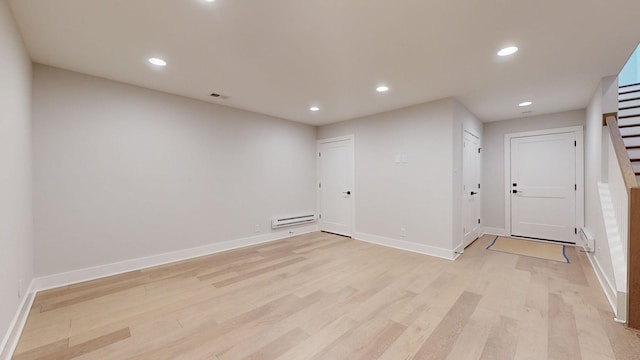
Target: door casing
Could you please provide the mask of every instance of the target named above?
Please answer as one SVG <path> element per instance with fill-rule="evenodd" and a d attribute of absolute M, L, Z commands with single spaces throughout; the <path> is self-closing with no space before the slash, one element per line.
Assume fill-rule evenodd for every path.
<path fill-rule="evenodd" d="M 470 245 L 476 238 L 480 236 L 482 232 L 482 228 L 480 223 L 476 224 L 474 222 L 475 227 L 471 232 L 475 233 L 475 239 L 470 239 L 465 238 L 466 220 L 468 208 L 467 195 L 472 191 L 477 193 L 474 198 L 477 218 L 480 219 L 481 215 L 481 188 L 476 188 L 477 184 L 472 188 L 466 189 L 465 186 L 466 171 L 465 166 L 465 158 L 466 154 L 464 146 L 466 136 L 468 135 L 475 139 L 479 150 L 481 148 L 481 140 L 479 136 L 471 131 L 464 129 L 462 141 L 463 146 L 462 153 L 463 157 L 462 162 L 462 215 L 463 247 Z M 476 178 L 478 186 L 481 182 L 481 154 L 478 150 L 474 150 L 474 154 L 476 170 Z"/>
<path fill-rule="evenodd" d="M 576 162 L 575 167 L 577 191 L 576 189 L 575 214 L 575 223 L 577 228 L 584 227 L 584 169 L 583 130 L 582 126 L 569 127 L 505 134 L 504 137 L 504 185 L 505 223 L 505 235 L 511 235 L 511 194 L 510 190 L 511 168 L 511 138 L 566 133 L 570 132 L 575 134 L 576 144 Z M 576 233 L 574 242 L 577 242 L 578 236 Z"/>
<path fill-rule="evenodd" d="M 349 234 L 343 234 L 352 237 L 355 232 L 355 225 L 356 213 L 355 206 L 357 193 L 355 183 L 355 135 L 347 135 L 345 136 L 334 137 L 325 139 L 317 140 L 316 162 L 317 176 L 316 186 L 317 196 L 317 213 L 322 215 L 322 190 L 319 186 L 322 178 L 322 171 L 321 160 L 318 154 L 320 153 L 322 145 L 327 143 L 350 140 L 351 142 L 351 155 L 350 163 L 352 164 L 351 173 L 352 184 L 351 187 L 351 202 L 350 204 L 351 218 L 349 226 Z M 322 219 L 319 219 L 318 223 L 320 231 L 322 229 Z"/>

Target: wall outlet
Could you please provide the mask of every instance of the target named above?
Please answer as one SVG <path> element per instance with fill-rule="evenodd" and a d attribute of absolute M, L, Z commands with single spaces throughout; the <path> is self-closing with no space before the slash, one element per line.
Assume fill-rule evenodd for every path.
<path fill-rule="evenodd" d="M 255 224 L 255 233 L 259 233 L 261 232 L 260 227 L 260 225 L 259 224 Z"/>
<path fill-rule="evenodd" d="M 405 237 L 407 236 L 406 232 L 406 228 L 400 228 L 400 235 L 401 237 Z"/>

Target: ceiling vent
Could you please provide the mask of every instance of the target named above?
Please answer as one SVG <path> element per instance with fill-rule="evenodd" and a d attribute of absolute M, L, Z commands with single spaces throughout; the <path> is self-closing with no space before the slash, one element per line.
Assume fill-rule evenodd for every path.
<path fill-rule="evenodd" d="M 229 96 L 223 95 L 216 93 L 211 93 L 210 96 L 216 98 L 220 99 L 225 100 L 229 98 Z"/>

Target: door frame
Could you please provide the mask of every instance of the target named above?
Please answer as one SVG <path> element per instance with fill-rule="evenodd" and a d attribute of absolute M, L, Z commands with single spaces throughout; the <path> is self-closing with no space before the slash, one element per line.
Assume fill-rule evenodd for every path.
<path fill-rule="evenodd" d="M 461 210 L 462 222 L 461 220 L 463 230 L 462 239 L 461 245 L 465 248 L 464 228 L 465 226 L 464 222 L 465 216 L 465 205 L 464 194 L 467 193 L 463 190 L 461 198 Z M 462 146 L 464 146 L 464 141 L 465 133 L 469 134 L 477 139 L 479 148 L 482 149 L 482 138 L 471 129 L 463 128 L 462 133 Z M 477 163 L 478 179 L 479 183 L 482 184 L 482 151 L 478 155 L 478 165 Z M 480 188 L 478 192 L 477 202 L 478 210 L 478 215 L 482 220 L 482 188 Z M 461 178 L 462 182 L 461 188 L 464 188 L 464 148 L 462 148 L 461 174 Z M 474 240 L 469 243 L 469 245 L 479 238 L 483 233 L 483 228 L 482 224 L 479 224 L 477 233 L 478 237 Z"/>
<path fill-rule="evenodd" d="M 565 127 L 523 132 L 504 134 L 504 190 L 505 220 L 505 231 L 507 236 L 511 236 L 511 194 L 510 190 L 511 170 L 511 138 L 568 133 L 574 133 L 576 141 L 576 160 L 575 168 L 577 189 L 575 203 L 575 223 L 576 228 L 584 227 L 584 171 L 583 126 L 573 126 L 569 127 Z M 577 242 L 578 236 L 577 233 L 574 238 L 574 242 Z"/>
<path fill-rule="evenodd" d="M 356 207 L 355 206 L 357 193 L 356 189 L 355 166 L 355 136 L 353 134 L 349 135 L 321 139 L 317 140 L 316 153 L 316 199 L 318 219 L 318 229 L 322 232 L 322 220 L 319 215 L 322 214 L 322 203 L 320 183 L 322 172 L 320 157 L 320 149 L 322 144 L 341 141 L 350 140 L 351 142 L 351 164 L 353 164 L 351 171 L 351 176 L 353 182 L 351 192 L 351 222 L 349 225 L 350 229 L 349 234 L 350 238 L 354 236 L 355 232 Z"/>

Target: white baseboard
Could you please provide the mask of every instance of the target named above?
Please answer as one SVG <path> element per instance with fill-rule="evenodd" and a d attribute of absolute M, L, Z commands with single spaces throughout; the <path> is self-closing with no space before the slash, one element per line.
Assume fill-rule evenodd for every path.
<path fill-rule="evenodd" d="M 483 231 L 482 232 L 483 234 L 487 234 L 501 236 L 509 236 L 509 235 L 506 230 L 507 229 L 501 228 L 487 227 L 483 227 Z"/>
<path fill-rule="evenodd" d="M 353 238 L 357 240 L 393 248 L 417 253 L 441 258 L 449 260 L 453 260 L 456 258 L 454 250 L 430 246 L 428 245 L 420 244 L 407 241 L 390 238 L 364 233 L 355 233 Z"/>
<path fill-rule="evenodd" d="M 465 248 L 463 243 L 454 248 L 453 251 L 453 256 L 454 254 L 453 260 L 457 259 L 459 257 L 463 254 Z"/>
<path fill-rule="evenodd" d="M 618 305 L 617 292 L 614 287 L 606 276 L 601 266 L 596 257 L 592 254 L 587 253 L 587 257 L 590 262 L 602 289 L 609 303 L 614 314 L 618 314 Z"/>
<path fill-rule="evenodd" d="M 276 232 L 211 244 L 199 247 L 181 250 L 134 259 L 56 274 L 35 278 L 35 290 L 40 291 L 119 274 L 132 271 L 166 264 L 221 252 L 278 240 L 319 230 L 318 225 L 314 224 L 312 225 L 300 226 L 283 229 Z"/>
<path fill-rule="evenodd" d="M 34 301 L 36 292 L 35 289 L 35 281 L 32 280 L 28 289 L 24 295 L 5 335 L 4 338 L 0 344 L 0 359 L 11 359 L 15 350 L 27 320 L 29 313 Z"/>
<path fill-rule="evenodd" d="M 628 296 L 627 292 L 623 291 L 617 291 L 617 303 L 615 315 L 614 320 L 620 323 L 627 323 L 628 318 L 627 317 L 627 310 Z"/>

